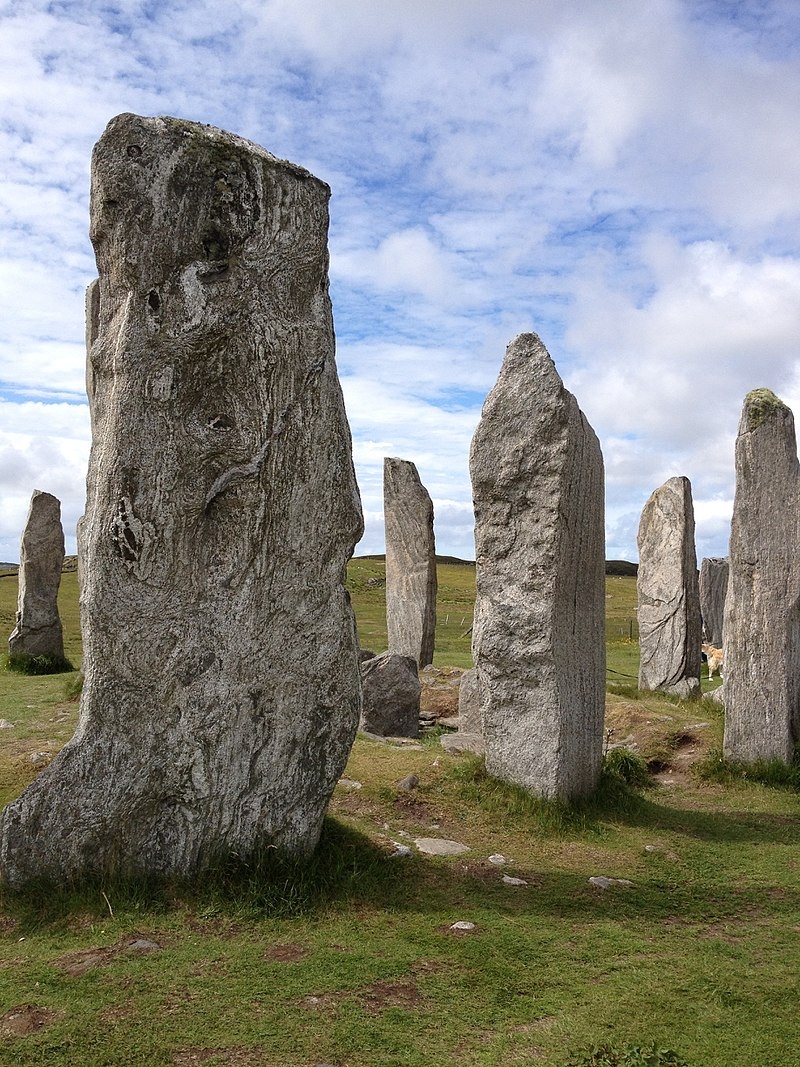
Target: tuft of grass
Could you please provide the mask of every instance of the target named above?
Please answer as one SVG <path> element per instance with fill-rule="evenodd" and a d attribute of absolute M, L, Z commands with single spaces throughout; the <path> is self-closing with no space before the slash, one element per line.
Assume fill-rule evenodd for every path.
<path fill-rule="evenodd" d="M 704 760 L 697 762 L 696 772 L 704 780 L 728 785 L 738 781 L 751 781 L 778 788 L 800 792 L 800 745 L 797 745 L 792 763 L 788 764 L 780 760 L 760 760 L 749 763 L 726 759 L 720 748 L 713 749 Z"/>
<path fill-rule="evenodd" d="M 644 1047 L 636 1045 L 626 1045 L 621 1048 L 606 1044 L 592 1046 L 585 1054 L 573 1055 L 563 1067 L 689 1067 L 688 1063 L 670 1049 L 660 1049 L 655 1045 Z"/>
<path fill-rule="evenodd" d="M 603 774 L 635 789 L 647 788 L 652 784 L 647 763 L 640 755 L 625 747 L 620 747 L 608 751 L 603 758 Z"/>
<path fill-rule="evenodd" d="M 33 655 L 22 653 L 14 653 L 7 656 L 7 669 L 15 672 L 34 676 L 72 672 L 76 669 L 66 657 L 54 655 Z"/>

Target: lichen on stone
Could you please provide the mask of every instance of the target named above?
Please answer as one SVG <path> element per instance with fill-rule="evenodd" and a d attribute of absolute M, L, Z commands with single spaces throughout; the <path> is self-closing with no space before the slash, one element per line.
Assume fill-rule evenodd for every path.
<path fill-rule="evenodd" d="M 761 388 L 750 391 L 746 396 L 744 406 L 748 432 L 752 432 L 764 423 L 773 411 L 788 410 L 785 404 L 768 388 Z"/>

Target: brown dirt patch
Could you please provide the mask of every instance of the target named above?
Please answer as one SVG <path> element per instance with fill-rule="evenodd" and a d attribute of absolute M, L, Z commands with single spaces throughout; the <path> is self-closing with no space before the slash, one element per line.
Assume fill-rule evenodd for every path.
<path fill-rule="evenodd" d="M 56 1017 L 56 1013 L 30 1004 L 23 1004 L 11 1008 L 0 1017 L 0 1035 L 5 1038 L 14 1038 L 26 1036 L 42 1029 Z"/>
<path fill-rule="evenodd" d="M 278 944 L 270 947 L 264 954 L 265 959 L 278 962 L 291 963 L 296 963 L 301 961 L 309 955 L 309 950 L 302 944 Z"/>
<path fill-rule="evenodd" d="M 378 981 L 358 993 L 358 998 L 365 1010 L 371 1014 L 378 1014 L 388 1008 L 401 1008 L 411 1010 L 420 1005 L 424 998 L 414 981 Z"/>
<path fill-rule="evenodd" d="M 69 953 L 53 961 L 55 967 L 72 977 L 78 977 L 98 967 L 107 966 L 123 955 L 139 956 L 160 950 L 160 946 L 150 938 L 144 935 L 130 935 L 113 946 L 101 946 Z"/>

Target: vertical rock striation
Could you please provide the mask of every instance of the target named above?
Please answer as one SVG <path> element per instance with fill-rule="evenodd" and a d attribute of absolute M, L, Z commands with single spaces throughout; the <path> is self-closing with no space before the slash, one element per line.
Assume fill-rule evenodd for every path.
<path fill-rule="evenodd" d="M 386 561 L 386 609 L 389 650 L 400 655 L 413 657 L 420 668 L 433 662 L 436 619 L 437 577 L 435 551 L 433 506 L 429 494 L 421 482 L 416 466 L 410 461 L 386 457 L 384 461 L 384 502 Z"/>
<path fill-rule="evenodd" d="M 766 388 L 749 392 L 744 402 L 736 445 L 736 483 L 729 557 L 729 578 L 725 612 L 725 719 L 724 750 L 726 757 L 746 762 L 775 759 L 790 763 L 800 732 L 800 475 L 792 411 Z"/>
<path fill-rule="evenodd" d="M 699 592 L 701 615 L 706 641 L 717 648 L 723 648 L 723 635 L 724 609 L 727 590 L 729 567 L 727 558 L 704 558 L 701 562 L 699 578 Z"/>
<path fill-rule="evenodd" d="M 58 660 L 64 660 L 63 636 L 57 601 L 65 552 L 65 547 L 59 500 L 51 494 L 35 490 L 32 495 L 20 548 L 19 589 L 16 625 L 9 638 L 9 651 L 12 656 L 46 656 Z"/>
<path fill-rule="evenodd" d="M 88 295 L 88 384 L 93 430 L 85 515 L 79 531 L 85 681 L 76 736 L 3 816 L 0 825 L 0 863 L 5 880 L 16 886 L 35 876 L 66 881 L 93 872 L 191 876 L 222 855 L 276 846 L 302 856 L 315 848 L 329 797 L 345 765 L 360 716 L 360 692 L 354 619 L 345 586 L 345 568 L 363 528 L 349 433 L 336 368 L 327 268 L 328 187 L 311 174 L 232 134 L 172 118 L 143 118 L 128 114 L 112 119 L 93 152 L 90 226 L 100 280 Z"/>
<path fill-rule="evenodd" d="M 488 768 L 491 773 L 543 796 L 567 799 L 590 793 L 597 783 L 601 760 L 605 695 L 604 479 L 600 444 L 572 395 L 565 390 L 547 350 L 535 334 L 522 334 L 509 345 L 498 380 L 486 400 L 472 443 L 470 457 L 475 515 L 477 593 L 473 643 Z"/>
<path fill-rule="evenodd" d="M 700 695 L 701 625 L 697 568 L 694 539 L 695 525 L 690 481 L 684 477 L 673 477 L 652 493 L 642 512 L 638 534 L 639 563 L 637 583 L 640 653 L 639 688 L 666 691 L 685 698 Z"/>

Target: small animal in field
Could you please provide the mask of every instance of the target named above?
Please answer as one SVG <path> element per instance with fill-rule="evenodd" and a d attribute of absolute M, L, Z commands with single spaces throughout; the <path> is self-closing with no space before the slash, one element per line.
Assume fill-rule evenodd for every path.
<path fill-rule="evenodd" d="M 710 643 L 703 642 L 701 647 L 707 661 L 709 679 L 716 672 L 721 679 L 722 676 L 722 670 L 724 663 L 723 649 L 713 647 Z"/>

